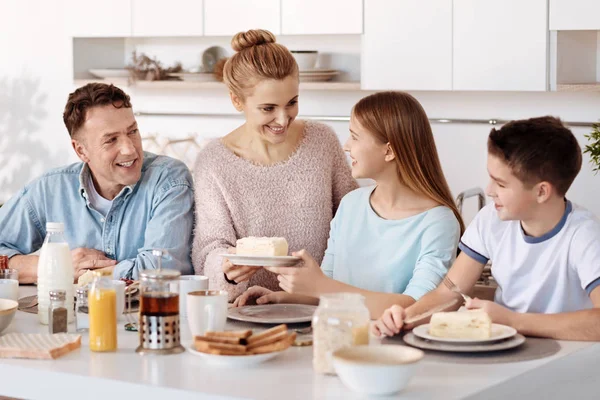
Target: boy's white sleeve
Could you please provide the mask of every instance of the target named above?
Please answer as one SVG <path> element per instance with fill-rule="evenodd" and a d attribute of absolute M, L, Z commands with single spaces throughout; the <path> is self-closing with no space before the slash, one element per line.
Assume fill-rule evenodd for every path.
<path fill-rule="evenodd" d="M 589 295 L 596 287 L 600 286 L 600 222 L 593 220 L 586 223 L 579 228 L 573 239 L 570 257 L 570 263 L 576 270 L 580 279 L 582 287 Z"/>
<path fill-rule="evenodd" d="M 487 245 L 486 236 L 491 234 L 490 218 L 494 217 L 495 210 L 493 202 L 480 210 L 473 220 L 466 229 L 459 243 L 459 249 L 473 259 L 482 264 L 486 264 L 490 258 L 490 251 Z"/>

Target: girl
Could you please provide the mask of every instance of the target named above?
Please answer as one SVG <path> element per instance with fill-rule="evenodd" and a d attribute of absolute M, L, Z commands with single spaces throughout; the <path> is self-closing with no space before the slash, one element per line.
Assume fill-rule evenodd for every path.
<path fill-rule="evenodd" d="M 458 241 L 464 227 L 442 171 L 428 118 L 418 101 L 409 94 L 400 92 L 383 92 L 368 96 L 357 103 L 352 112 L 350 124 L 350 137 L 344 147 L 352 159 L 352 174 L 354 178 L 370 178 L 376 181 L 376 186 L 358 189 L 345 196 L 331 225 L 327 250 L 321 268 L 306 249 L 293 254 L 302 258 L 305 265 L 301 268 L 268 268 L 278 274 L 279 286 L 286 292 L 273 292 L 260 288 L 252 288 L 239 298 L 236 305 L 243 305 L 255 298 L 258 304 L 273 302 L 296 302 L 317 304 L 320 294 L 339 292 L 355 292 L 363 294 L 373 319 L 379 317 L 384 310 L 394 304 L 410 305 L 441 282 L 456 255 Z"/>

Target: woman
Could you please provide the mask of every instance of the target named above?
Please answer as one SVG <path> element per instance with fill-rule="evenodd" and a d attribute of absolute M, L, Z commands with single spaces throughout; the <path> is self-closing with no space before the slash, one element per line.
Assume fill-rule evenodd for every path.
<path fill-rule="evenodd" d="M 237 298 L 249 285 L 259 285 L 271 289 L 278 289 L 277 276 L 262 268 L 235 266 L 220 254 L 235 252 L 236 239 L 250 236 L 277 236 L 286 238 L 291 248 L 306 248 L 318 260 L 322 260 L 326 246 L 330 222 L 343 196 L 357 187 L 338 139 L 334 132 L 325 125 L 297 120 L 299 81 L 297 64 L 288 49 L 276 43 L 274 35 L 265 30 L 253 30 L 236 34 L 232 41 L 232 48 L 238 52 L 221 65 L 223 81 L 227 84 L 234 107 L 245 115 L 245 123 L 221 139 L 211 142 L 199 154 L 195 167 L 196 226 L 192 254 L 192 259 L 196 274 L 208 275 L 211 288 L 227 290 L 231 301 Z"/>
<path fill-rule="evenodd" d="M 363 294 L 373 319 L 379 317 L 384 310 L 393 304 L 410 305 L 441 282 L 455 257 L 458 241 L 464 226 L 442 171 L 430 125 L 426 113 L 416 99 L 405 92 L 382 92 L 365 97 L 356 104 L 351 115 L 350 128 L 351 136 L 343 148 L 350 153 L 352 161 L 352 175 L 356 178 L 370 178 L 376 181 L 376 186 L 358 189 L 345 196 L 332 223 L 327 249 L 321 268 L 307 249 L 294 254 L 303 258 L 305 268 L 268 268 L 278 275 L 280 286 L 285 292 L 273 292 L 260 288 L 252 288 L 239 298 L 235 305 L 242 305 L 255 298 L 258 304 L 273 302 L 296 302 L 317 304 L 320 294 L 339 292 L 355 292 Z"/>

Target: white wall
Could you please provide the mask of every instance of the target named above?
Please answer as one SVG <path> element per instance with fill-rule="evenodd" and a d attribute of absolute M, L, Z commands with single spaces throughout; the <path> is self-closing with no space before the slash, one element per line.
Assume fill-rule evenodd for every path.
<path fill-rule="evenodd" d="M 47 168 L 75 160 L 62 119 L 62 112 L 68 93 L 74 89 L 72 82 L 72 43 L 64 31 L 60 3 L 35 1 L 0 1 L 0 202 L 4 201 L 27 182 Z M 600 93 L 429 92 L 415 92 L 431 118 L 513 119 L 552 114 L 560 117 L 567 121 L 597 121 L 600 117 Z M 486 166 L 486 139 L 491 127 L 484 125 L 451 125 L 435 124 L 433 128 L 444 170 L 454 195 L 473 186 L 485 187 L 487 181 Z M 209 90 L 200 92 L 180 91 L 137 90 L 125 88 L 131 95 L 135 110 L 163 112 L 198 112 L 235 114 L 225 90 Z M 139 117 L 139 123 L 144 132 L 159 132 L 177 137 L 194 131 L 209 137 L 224 135 L 240 123 L 240 119 L 224 118 L 205 118 Z M 301 93 L 301 115 L 334 115 L 347 116 L 353 104 L 368 92 L 324 92 L 309 91 Z M 585 156 L 582 171 L 568 195 L 570 199 L 600 214 L 600 176 L 592 176 L 589 158 Z M 331 123 L 343 141 L 347 136 L 347 123 Z M 587 128 L 573 129 L 582 145 Z M 297 47 L 302 45 L 297 36 L 281 40 Z M 356 57 L 352 55 L 353 44 L 349 43 L 347 49 L 351 54 L 345 62 L 355 65 Z M 306 47 L 319 38 L 312 35 L 307 41 Z M 466 211 L 468 221 L 474 212 L 469 207 Z M 169 51 L 166 45 L 160 51 L 165 55 Z"/>

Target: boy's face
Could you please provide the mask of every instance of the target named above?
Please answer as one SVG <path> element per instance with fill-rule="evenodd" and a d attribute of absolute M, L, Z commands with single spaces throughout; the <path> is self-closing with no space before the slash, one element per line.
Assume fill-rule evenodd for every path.
<path fill-rule="evenodd" d="M 531 187 L 527 186 L 513 174 L 509 166 L 501 159 L 489 153 L 487 165 L 490 181 L 486 190 L 488 196 L 490 196 L 494 202 L 499 218 L 504 221 L 511 220 L 527 220 L 533 213 L 534 208 L 538 203 L 538 189 L 536 184 Z"/>

